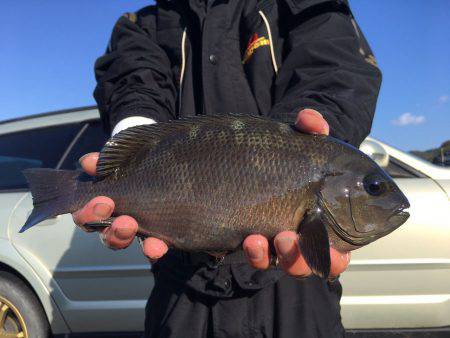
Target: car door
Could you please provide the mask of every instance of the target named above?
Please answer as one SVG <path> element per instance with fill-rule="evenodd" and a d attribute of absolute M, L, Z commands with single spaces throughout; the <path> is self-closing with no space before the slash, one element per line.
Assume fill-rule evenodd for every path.
<path fill-rule="evenodd" d="M 369 328 L 409 328 L 450 326 L 450 206 L 448 198 L 439 185 L 430 178 L 391 156 L 387 170 L 410 201 L 410 218 L 405 224 L 391 234 L 365 247 L 353 252 L 351 265 L 341 279 L 344 291 L 342 302 L 342 314 L 345 327 L 358 329 Z"/>
<path fill-rule="evenodd" d="M 70 215 L 64 215 L 45 221 L 21 234 L 18 231 L 32 210 L 32 200 L 28 192 L 16 208 L 11 218 L 11 237 L 16 247 L 34 268 L 39 277 L 48 285 L 49 291 L 60 309 L 69 326 L 73 332 L 128 331 L 143 331 L 144 306 L 153 284 L 149 268 L 149 264 L 142 254 L 139 246 L 135 243 L 128 249 L 121 251 L 113 251 L 101 245 L 97 233 L 85 233 L 75 226 Z M 107 138 L 98 120 L 80 123 L 78 132 L 67 146 L 55 166 L 62 169 L 74 169 L 79 166 L 77 158 L 88 152 L 99 150 Z M 50 151 L 53 144 L 57 144 L 59 140 L 56 133 L 48 145 Z"/>

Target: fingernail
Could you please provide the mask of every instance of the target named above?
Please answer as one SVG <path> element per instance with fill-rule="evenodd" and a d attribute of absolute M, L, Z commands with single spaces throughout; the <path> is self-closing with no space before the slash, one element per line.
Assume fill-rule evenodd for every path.
<path fill-rule="evenodd" d="M 134 233 L 133 229 L 128 228 L 124 227 L 120 227 L 116 229 L 115 229 L 114 233 L 117 238 L 121 240 L 127 240 L 134 235 Z"/>
<path fill-rule="evenodd" d="M 290 261 L 294 259 L 296 254 L 294 245 L 295 245 L 294 241 L 292 238 L 286 237 L 281 237 L 283 238 L 278 238 L 275 240 L 277 249 L 279 254 L 284 261 Z"/>
<path fill-rule="evenodd" d="M 246 253 L 249 259 L 254 260 L 261 260 L 263 257 L 263 250 L 261 246 L 257 245 L 256 247 L 249 249 L 251 248 L 247 248 L 246 251 Z"/>
<path fill-rule="evenodd" d="M 103 203 L 98 203 L 94 205 L 93 210 L 94 215 L 101 218 L 106 218 L 110 216 L 112 212 L 112 209 L 110 205 Z"/>
<path fill-rule="evenodd" d="M 93 156 L 97 153 L 88 153 L 84 155 L 79 159 L 80 166 L 81 164 L 82 166 L 82 162 L 89 156 Z M 98 156 L 94 156 L 97 158 L 98 158 Z"/>
<path fill-rule="evenodd" d="M 306 114 L 307 114 L 320 117 L 323 117 L 323 115 L 319 112 L 315 110 L 311 109 L 307 109 L 309 108 L 303 110 L 305 115 Z"/>
<path fill-rule="evenodd" d="M 84 160 L 89 154 L 90 153 L 83 155 L 79 160 L 79 164 L 81 165 Z"/>

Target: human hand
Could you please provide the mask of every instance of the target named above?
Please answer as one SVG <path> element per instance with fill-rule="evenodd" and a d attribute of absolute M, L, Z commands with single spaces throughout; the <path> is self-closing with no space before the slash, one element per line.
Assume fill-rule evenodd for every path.
<path fill-rule="evenodd" d="M 138 227 L 137 221 L 133 218 L 129 216 L 124 215 L 116 218 L 113 222 L 111 226 L 101 230 L 101 234 L 104 244 L 113 249 L 123 249 L 127 247 L 131 244 L 137 233 Z M 94 222 L 108 218 L 112 215 L 115 206 L 113 200 L 105 196 L 96 196 L 81 209 L 72 214 L 75 223 L 81 228 L 86 231 L 91 231 L 82 225 L 90 222 Z M 155 261 L 164 255 L 168 249 L 167 245 L 162 240 L 150 237 L 143 240 L 143 252 L 151 261 Z M 95 177 L 97 161 L 99 157 L 99 153 L 90 153 L 85 155 L 80 159 L 80 163 L 86 173 Z"/>
<path fill-rule="evenodd" d="M 298 241 L 298 234 L 291 231 L 283 231 L 276 235 L 274 239 L 274 246 L 276 251 L 279 264 L 289 275 L 300 277 L 310 276 L 312 272 L 301 253 Z M 255 234 L 247 237 L 243 243 L 243 247 L 249 261 L 252 266 L 259 269 L 268 269 L 271 260 L 268 239 L 261 235 Z M 312 109 L 304 109 L 298 113 L 296 124 L 297 129 L 305 133 L 329 135 L 329 126 L 320 113 Z M 329 278 L 333 278 L 345 271 L 348 266 L 350 259 L 350 252 L 342 253 L 330 247 L 330 256 L 331 262 Z"/>

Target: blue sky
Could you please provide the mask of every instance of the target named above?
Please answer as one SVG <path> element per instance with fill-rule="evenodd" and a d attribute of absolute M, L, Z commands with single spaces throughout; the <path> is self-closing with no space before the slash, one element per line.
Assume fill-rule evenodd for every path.
<path fill-rule="evenodd" d="M 122 13 L 135 10 L 146 5 L 150 1 L 132 0 L 83 0 L 71 1 L 49 0 L 44 1 L 34 0 L 23 1 L 11 0 L 2 0 L 2 19 L 0 25 L 3 40 L 0 55 L 0 67 L 2 78 L 0 85 L 0 120 L 4 119 L 48 111 L 94 104 L 92 93 L 95 83 L 93 65 L 96 58 L 104 52 L 114 22 Z M 372 135 L 404 150 L 423 149 L 437 146 L 450 137 L 450 1 L 444 0 L 351 0 L 353 12 L 373 49 L 384 77 L 373 128 Z"/>

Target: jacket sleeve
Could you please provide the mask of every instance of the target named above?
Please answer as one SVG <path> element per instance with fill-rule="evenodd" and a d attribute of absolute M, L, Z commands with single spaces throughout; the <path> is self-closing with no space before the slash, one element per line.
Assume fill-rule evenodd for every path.
<path fill-rule="evenodd" d="M 278 73 L 275 86 L 275 103 L 270 113 L 272 118 L 292 122 L 300 109 L 311 108 L 320 112 L 330 125 L 330 134 L 351 144 L 358 146 L 370 132 L 381 80 L 381 74 L 368 44 L 353 18 L 346 2 L 337 0 L 333 1 L 305 0 L 286 0 L 288 6 L 279 30 L 285 34 L 283 61 Z"/>
<path fill-rule="evenodd" d="M 118 122 L 128 117 L 135 116 L 150 118 L 155 121 L 165 121 L 174 118 L 175 110 L 175 98 L 176 92 L 169 59 L 164 50 L 156 43 L 153 7 L 148 7 L 136 13 L 127 13 L 119 19 L 114 27 L 108 48 L 105 54 L 96 61 L 95 70 L 97 85 L 94 92 L 94 96 L 98 104 L 102 120 L 107 130 L 111 131 Z"/>

